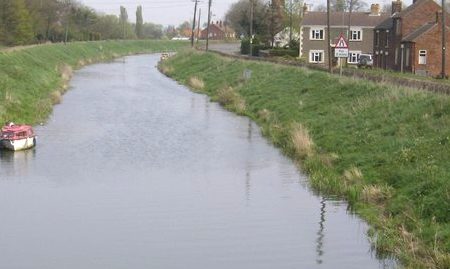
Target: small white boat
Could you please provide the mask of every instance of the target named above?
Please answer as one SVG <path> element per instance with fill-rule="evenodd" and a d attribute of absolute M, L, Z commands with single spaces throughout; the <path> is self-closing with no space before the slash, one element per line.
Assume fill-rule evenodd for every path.
<path fill-rule="evenodd" d="M 1 143 L 5 149 L 9 149 L 14 151 L 26 149 L 34 147 L 36 144 L 36 136 L 31 126 L 27 125 L 16 125 L 12 122 L 8 122 L 5 126 L 2 127 L 1 132 Z"/>

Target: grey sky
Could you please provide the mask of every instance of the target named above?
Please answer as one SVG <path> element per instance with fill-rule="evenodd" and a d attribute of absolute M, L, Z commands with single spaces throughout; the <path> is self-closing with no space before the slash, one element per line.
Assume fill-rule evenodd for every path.
<path fill-rule="evenodd" d="M 137 6 L 141 5 L 143 10 L 143 18 L 145 22 L 150 22 L 165 25 L 163 26 L 172 25 L 177 26 L 185 21 L 189 21 L 192 22 L 194 11 L 194 0 L 78 0 L 85 5 L 91 7 L 100 13 L 119 15 L 120 13 L 120 6 L 124 6 L 127 10 L 130 22 L 135 22 L 135 15 Z M 212 20 L 222 20 L 231 5 L 240 0 L 212 0 L 211 10 L 213 15 Z M 208 0 L 203 0 L 198 2 L 198 8 L 201 9 L 201 24 L 207 21 Z"/>

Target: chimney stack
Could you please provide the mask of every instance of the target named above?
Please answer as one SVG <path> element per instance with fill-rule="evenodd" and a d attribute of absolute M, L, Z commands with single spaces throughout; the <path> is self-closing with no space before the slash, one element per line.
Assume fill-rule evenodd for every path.
<path fill-rule="evenodd" d="M 306 3 L 305 2 L 302 9 L 303 13 L 302 15 L 304 16 L 308 11 L 308 7 Z"/>
<path fill-rule="evenodd" d="M 371 4 L 371 8 L 370 15 L 373 16 L 379 16 L 380 14 L 380 5 L 378 4 Z"/>
<path fill-rule="evenodd" d="M 402 2 L 399 0 L 395 1 L 393 1 L 392 4 L 392 14 L 399 13 L 402 11 Z"/>

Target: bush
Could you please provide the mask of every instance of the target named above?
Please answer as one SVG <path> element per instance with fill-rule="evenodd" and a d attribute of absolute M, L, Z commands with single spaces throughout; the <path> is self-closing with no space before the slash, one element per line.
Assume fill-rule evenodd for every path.
<path fill-rule="evenodd" d="M 246 38 L 242 39 L 241 44 L 241 54 L 244 55 L 248 55 L 250 52 L 250 40 L 247 36 Z M 259 56 L 260 44 L 259 38 L 260 37 L 256 36 L 253 38 L 252 47 L 252 56 Z"/>
<path fill-rule="evenodd" d="M 244 55 L 249 54 L 250 50 L 250 39 L 248 38 L 243 38 L 241 41 L 241 46 L 240 50 L 242 55 Z"/>
<path fill-rule="evenodd" d="M 271 56 L 278 57 L 282 57 L 287 55 L 293 57 L 297 57 L 298 55 L 298 51 L 290 49 L 270 49 L 269 51 L 269 55 Z"/>

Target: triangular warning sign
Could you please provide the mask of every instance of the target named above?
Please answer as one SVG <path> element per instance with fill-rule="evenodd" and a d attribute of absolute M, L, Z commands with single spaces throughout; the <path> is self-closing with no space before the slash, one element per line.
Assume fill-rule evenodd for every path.
<path fill-rule="evenodd" d="M 341 34 L 335 45 L 335 48 L 343 48 L 348 49 L 348 45 L 347 42 L 342 34 Z"/>

